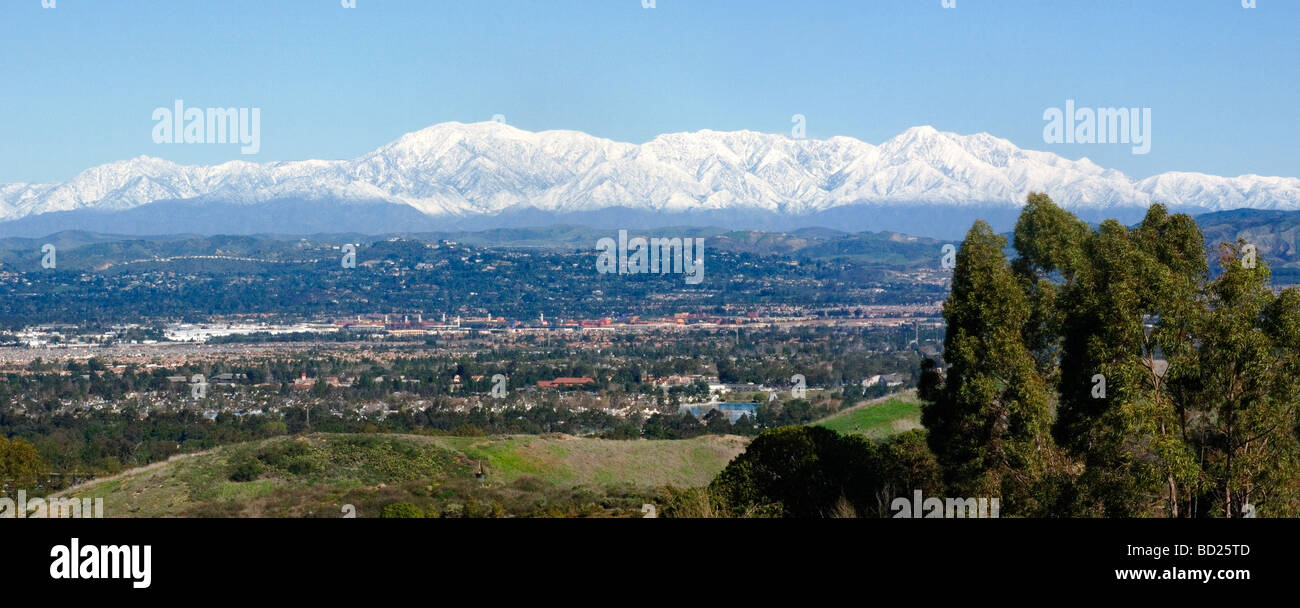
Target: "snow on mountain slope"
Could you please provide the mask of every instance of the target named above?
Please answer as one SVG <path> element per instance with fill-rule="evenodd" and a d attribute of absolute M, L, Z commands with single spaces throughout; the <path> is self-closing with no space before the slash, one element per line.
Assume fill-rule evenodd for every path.
<path fill-rule="evenodd" d="M 904 206 L 909 203 L 1018 206 L 1029 191 L 1045 191 L 1066 208 L 1102 210 L 1117 207 L 1142 207 L 1154 202 L 1209 211 L 1235 208 L 1300 209 L 1300 178 L 1253 176 L 1221 177 L 1192 173 L 1167 173 L 1138 181 L 1084 159 L 1074 161 L 1046 152 L 1026 150 L 986 133 L 965 136 L 917 126 L 878 146 L 847 137 L 810 141 L 748 131 L 664 134 L 640 145 L 617 142 L 574 131 L 527 132 L 501 123 L 443 123 L 408 134 L 355 160 L 255 163 L 236 161 L 208 167 L 186 166 L 144 156 L 88 169 L 64 184 L 0 184 L 0 221 L 59 211 L 129 209 L 155 201 L 188 199 L 250 204 L 281 199 L 388 202 L 405 204 L 431 216 L 484 216 L 523 206 L 562 214 L 620 207 L 670 212 L 754 209 L 797 216 L 854 204 Z"/>
<path fill-rule="evenodd" d="M 1211 211 L 1215 211 L 1246 207 L 1261 209 L 1292 210 L 1300 209 L 1300 178 L 1250 176 L 1222 177 L 1198 173 L 1170 172 L 1142 180 L 1138 186 L 1154 200 L 1191 200 Z"/>

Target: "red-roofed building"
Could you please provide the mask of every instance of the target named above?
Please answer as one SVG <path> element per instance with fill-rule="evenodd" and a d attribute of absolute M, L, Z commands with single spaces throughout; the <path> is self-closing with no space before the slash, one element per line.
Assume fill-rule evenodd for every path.
<path fill-rule="evenodd" d="M 594 379 L 587 377 L 561 377 L 550 381 L 539 381 L 537 384 L 539 388 L 553 388 L 573 386 L 580 386 L 588 384 L 595 383 Z"/>

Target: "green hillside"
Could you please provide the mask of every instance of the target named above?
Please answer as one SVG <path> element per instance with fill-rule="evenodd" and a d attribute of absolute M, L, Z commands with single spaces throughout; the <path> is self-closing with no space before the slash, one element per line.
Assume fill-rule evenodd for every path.
<path fill-rule="evenodd" d="M 104 497 L 107 517 L 342 517 L 345 505 L 354 505 L 358 517 L 378 517 L 387 505 L 406 502 L 430 517 L 470 516 L 640 516 L 641 505 L 652 501 L 662 486 L 703 486 L 746 446 L 747 438 L 710 436 L 678 441 L 615 441 L 558 435 L 463 438 L 402 435 L 351 435 L 315 434 L 303 437 L 285 437 L 227 446 L 129 472 L 66 491 L 70 497 Z M 486 478 L 476 478 L 481 466 Z"/>
<path fill-rule="evenodd" d="M 920 422 L 920 402 L 913 390 L 902 393 L 842 411 L 814 423 L 815 425 L 831 429 L 843 434 L 859 434 L 872 438 L 878 438 L 921 427 Z"/>
<path fill-rule="evenodd" d="M 705 486 L 748 445 L 748 437 L 711 436 L 669 441 L 617 441 L 556 434 L 477 437 L 368 434 L 313 434 L 230 445 L 133 470 L 65 491 L 67 497 L 103 498 L 107 517 L 342 517 L 350 504 L 358 517 L 377 517 L 394 506 L 429 517 L 640 517 L 642 505 L 662 499 L 664 487 L 688 488 Z M 919 426 L 919 403 L 911 391 L 849 409 L 814 423 L 841 432 L 881 437 Z"/>

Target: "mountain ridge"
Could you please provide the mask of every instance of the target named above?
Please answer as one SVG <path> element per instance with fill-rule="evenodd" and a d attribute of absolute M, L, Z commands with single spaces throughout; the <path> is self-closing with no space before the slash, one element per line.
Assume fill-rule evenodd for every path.
<path fill-rule="evenodd" d="M 730 222 L 732 228 L 821 225 L 835 227 L 847 217 L 854 229 L 908 230 L 907 218 L 873 223 L 871 216 L 923 210 L 956 211 L 962 224 L 968 215 L 1017 211 L 1028 191 L 1046 191 L 1060 204 L 1086 218 L 1105 215 L 1129 216 L 1157 201 L 1175 210 L 1202 213 L 1239 208 L 1300 210 L 1300 178 L 1247 175 L 1228 177 L 1174 171 L 1138 180 L 1087 159 L 1070 160 L 1052 153 L 1025 149 L 987 133 L 962 135 L 916 126 L 877 146 L 844 135 L 818 141 L 751 131 L 668 133 L 641 144 L 619 142 L 576 131 L 526 131 L 497 122 L 471 123 L 448 122 L 408 133 L 356 159 L 253 162 L 238 160 L 210 166 L 185 166 L 147 155 L 90 168 L 62 183 L 0 185 L 0 223 L 70 212 L 80 218 L 63 228 L 74 229 L 96 221 L 85 213 L 114 214 L 156 204 L 163 215 L 181 216 L 203 205 L 256 206 L 281 201 L 333 203 L 315 222 L 345 227 L 356 220 L 332 207 L 384 203 L 407 207 L 443 227 L 493 228 L 536 215 L 540 221 L 569 221 L 587 214 L 619 209 L 672 223 Z M 0 234 L 33 234 L 27 223 L 0 229 Z M 429 223 L 395 210 L 391 222 Z M 225 223 L 259 222 L 256 212 Z M 36 222 L 46 232 L 61 225 Z M 391 224 L 379 222 L 372 230 L 387 231 Z M 249 230 L 267 232 L 272 226 L 254 225 Z M 180 202 L 184 211 L 165 209 Z"/>

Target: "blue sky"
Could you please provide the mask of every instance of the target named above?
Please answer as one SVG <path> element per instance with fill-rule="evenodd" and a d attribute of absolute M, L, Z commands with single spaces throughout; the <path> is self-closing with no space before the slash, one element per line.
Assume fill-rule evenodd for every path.
<path fill-rule="evenodd" d="M 637 0 L 356 0 L 356 9 L 344 9 L 338 0 L 57 0 L 55 9 L 41 8 L 41 0 L 0 0 L 0 183 L 65 180 L 86 167 L 145 154 L 185 163 L 353 158 L 408 132 L 439 122 L 488 120 L 497 113 L 524 130 L 574 129 L 622 141 L 643 142 L 660 133 L 708 129 L 789 133 L 791 115 L 805 114 L 809 138 L 847 135 L 877 144 L 921 123 L 960 133 L 990 132 L 1023 147 L 1090 159 L 1140 178 L 1172 169 L 1220 174 L 1300 175 L 1300 1 L 1257 0 L 1257 8 L 1243 9 L 1240 0 L 959 0 L 948 10 L 937 0 L 659 0 L 648 10 Z M 152 142 L 152 111 L 179 98 L 194 106 L 261 107 L 261 151 L 245 157 L 235 145 L 166 146 Z M 1150 107 L 1153 115 L 1151 153 L 1135 156 L 1128 145 L 1044 144 L 1044 109 L 1063 106 L 1067 98 L 1082 107 Z"/>

